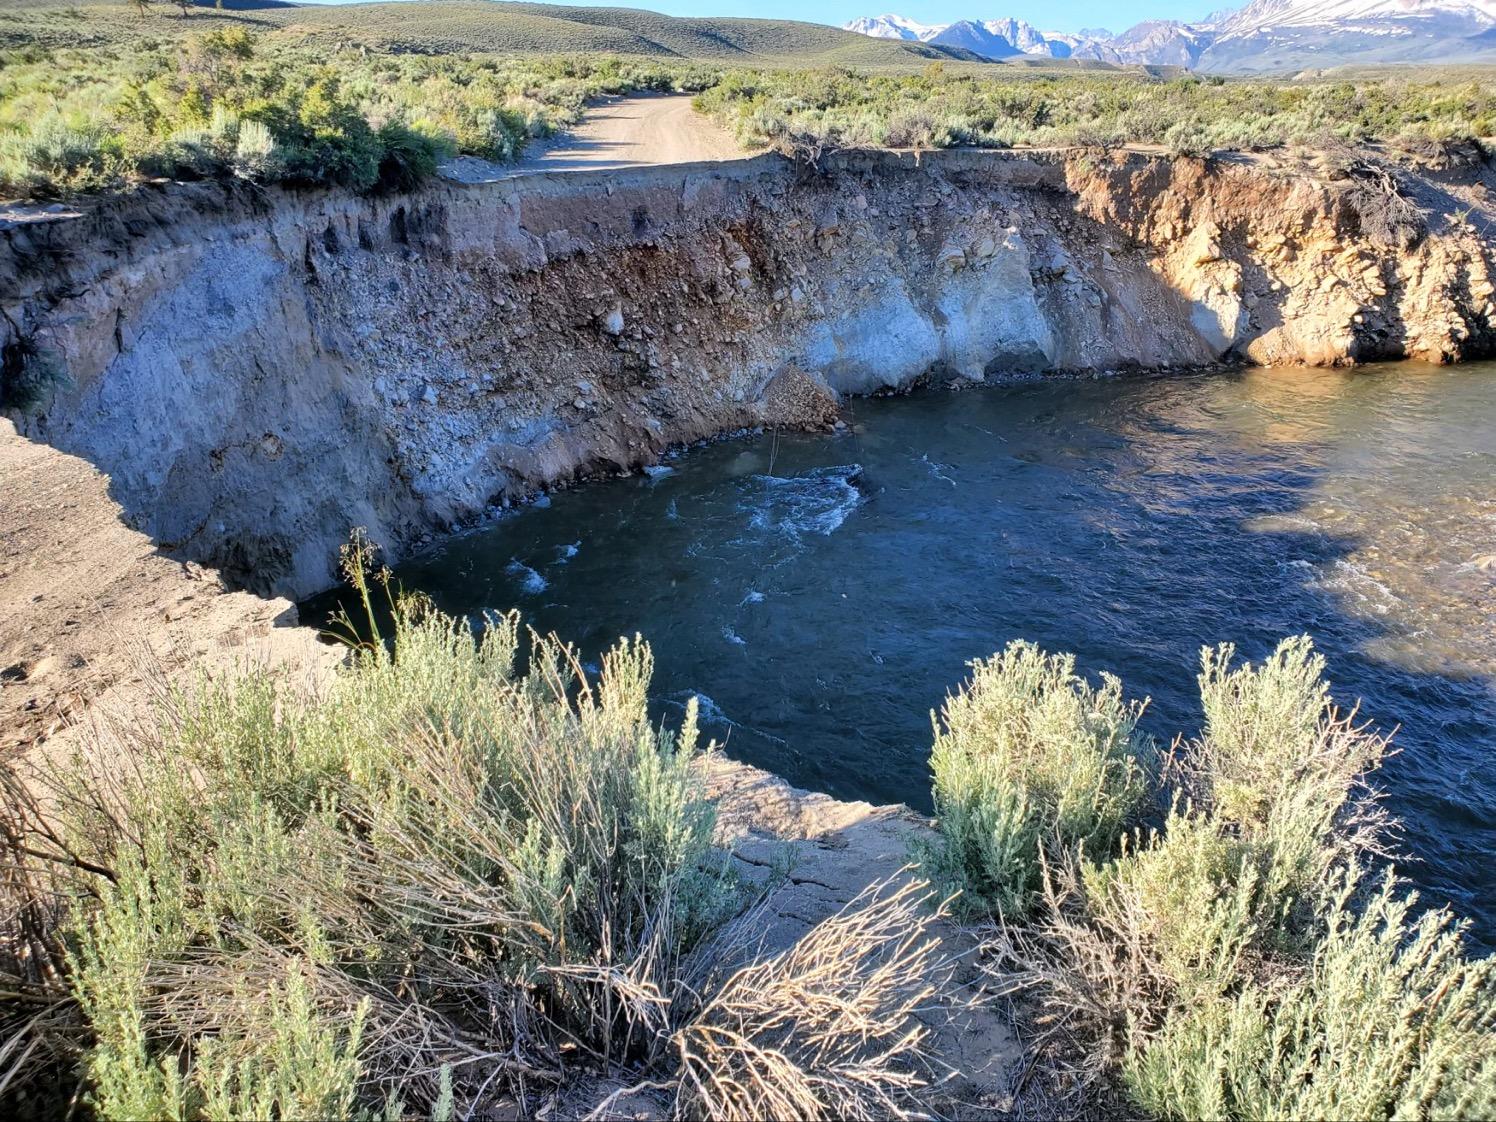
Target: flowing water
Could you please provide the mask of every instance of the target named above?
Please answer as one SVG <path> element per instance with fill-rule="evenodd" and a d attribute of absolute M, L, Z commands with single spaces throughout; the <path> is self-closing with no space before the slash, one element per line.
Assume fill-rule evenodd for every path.
<path fill-rule="evenodd" d="M 1199 729 L 1195 676 L 1201 645 L 1230 639 L 1255 660 L 1286 635 L 1309 631 L 1327 657 L 1337 700 L 1398 735 L 1380 781 L 1403 824 L 1408 874 L 1431 894 L 1473 917 L 1481 940 L 1496 944 L 1496 364 L 1441 368 L 1403 364 L 1350 370 L 1285 370 L 1160 379 L 1045 382 L 852 403 L 850 432 L 836 437 L 767 434 L 689 450 L 646 474 L 560 494 L 408 561 L 397 576 L 453 613 L 520 607 L 533 625 L 569 637 L 591 661 L 619 635 L 643 632 L 657 653 L 656 695 L 665 717 L 693 693 L 730 754 L 836 796 L 928 806 L 929 712 L 963 676 L 966 662 L 1020 637 L 1075 654 L 1084 670 L 1120 674 L 1131 695 L 1152 697 L 1147 724 L 1160 739 Z"/>

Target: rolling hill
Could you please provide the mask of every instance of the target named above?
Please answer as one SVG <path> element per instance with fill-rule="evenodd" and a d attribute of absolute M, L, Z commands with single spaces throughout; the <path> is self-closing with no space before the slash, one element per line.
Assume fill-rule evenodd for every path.
<path fill-rule="evenodd" d="M 279 28 L 337 40 L 412 52 L 488 52 L 521 54 L 606 53 L 753 66 L 837 66 L 915 69 L 931 61 L 985 63 L 979 55 L 953 46 L 874 39 L 841 29 L 798 21 L 726 18 L 683 18 L 623 7 L 584 7 L 485 0 L 418 0 L 330 5 L 285 3 L 281 0 L 224 0 L 220 9 L 210 0 L 195 0 L 193 15 L 183 20 L 174 2 L 158 0 L 143 17 L 124 0 L 78 4 L 60 0 L 5 0 L 0 9 L 0 44 L 24 42 L 28 36 L 42 42 L 96 42 L 101 38 L 172 34 L 225 21 L 265 30 Z"/>

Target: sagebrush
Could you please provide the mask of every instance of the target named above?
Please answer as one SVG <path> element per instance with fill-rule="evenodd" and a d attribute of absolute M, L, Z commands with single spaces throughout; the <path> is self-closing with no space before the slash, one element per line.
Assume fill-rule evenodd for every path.
<path fill-rule="evenodd" d="M 0 1083 L 40 1101 L 73 1088 L 103 1118 L 444 1117 L 509 1104 L 524 1114 L 584 1086 L 588 1073 L 632 1072 L 679 1093 L 682 1113 L 731 1116 L 735 1092 L 686 1079 L 694 1057 L 730 1046 L 729 1034 L 785 1040 L 780 1050 L 734 1054 L 737 1082 L 774 1091 L 788 1078 L 808 1083 L 829 1118 L 847 1093 L 866 1094 L 880 1116 L 910 1110 L 923 1038 L 912 1015 L 930 989 L 932 944 L 922 888 L 887 888 L 812 929 L 798 946 L 730 973 L 723 927 L 749 900 L 714 832 L 715 806 L 701 787 L 694 702 L 677 732 L 653 724 L 646 709 L 652 654 L 639 639 L 619 641 L 592 675 L 559 639 L 525 633 L 515 615 L 489 616 L 478 632 L 416 598 L 394 597 L 385 636 L 372 612 L 349 663 L 318 688 L 263 670 L 163 689 L 156 724 L 115 724 L 85 751 L 7 775 L 4 971 L 16 993 L 5 1006 Z M 374 606 L 367 542 L 356 538 L 347 561 L 367 607 Z M 782 1000 L 753 1004 L 776 986 Z"/>
<path fill-rule="evenodd" d="M 750 144 L 772 144 L 796 150 L 824 147 L 885 147 L 908 148 L 1160 145 L 1179 153 L 1198 155 L 1219 149 L 1261 149 L 1293 144 L 1317 146 L 1380 142 L 1467 141 L 1496 135 L 1496 100 L 1491 86 L 1462 76 L 1296 79 L 1157 78 L 1140 73 L 988 74 L 955 69 L 937 61 L 918 74 L 868 74 L 846 69 L 810 71 L 733 71 L 696 98 L 696 105 Z"/>
<path fill-rule="evenodd" d="M 563 56 L 520 59 L 484 55 L 376 53 L 350 44 L 315 44 L 293 35 L 260 36 L 230 25 L 136 44 L 33 48 L 0 56 L 0 192 L 10 195 L 45 195 L 118 188 L 149 178 L 196 179 L 225 176 L 266 183 L 338 186 L 358 191 L 410 189 L 432 173 L 441 159 L 462 152 L 504 162 L 516 158 L 528 142 L 575 121 L 590 98 L 640 90 L 698 90 L 714 78 L 714 72 L 692 64 L 587 56 Z"/>
<path fill-rule="evenodd" d="M 1108 675 L 1097 690 L 1076 675 L 1074 656 L 1049 656 L 1028 643 L 1014 642 L 992 659 L 974 661 L 971 680 L 949 698 L 937 718 L 931 762 L 934 802 L 942 839 L 926 860 L 932 874 L 963 894 L 966 908 L 990 906 L 1011 917 L 1022 916 L 1038 886 L 1041 845 L 1080 846 L 1093 853 L 1108 853 L 1149 795 L 1154 747 L 1136 728 L 1143 706 L 1123 700 L 1121 683 Z"/>
<path fill-rule="evenodd" d="M 1367 783 L 1388 749 L 1388 739 L 1336 709 L 1310 641 L 1288 639 L 1259 665 L 1237 665 L 1232 646 L 1205 649 L 1199 683 L 1205 719 L 1202 735 L 1170 757 L 1171 808 L 1162 825 L 1130 836 L 1111 860 L 1078 848 L 1049 850 L 1035 913 L 1028 924 L 1001 923 L 990 945 L 993 975 L 1005 991 L 1036 995 L 1046 1029 L 1036 1046 L 1068 1089 L 1060 1101 L 1068 1112 L 1084 1112 L 1108 1086 L 1121 1083 L 1137 1108 L 1155 1116 L 1182 1119 L 1483 1117 L 1496 1097 L 1496 1065 L 1490 1060 L 1496 1021 L 1496 962 L 1469 957 L 1461 926 L 1444 910 L 1420 910 L 1390 869 L 1373 876 L 1370 863 L 1386 855 L 1388 823 Z"/>

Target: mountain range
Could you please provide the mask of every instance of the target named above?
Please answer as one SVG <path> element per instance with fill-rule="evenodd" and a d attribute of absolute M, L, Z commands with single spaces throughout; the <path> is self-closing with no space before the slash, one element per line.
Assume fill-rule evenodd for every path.
<path fill-rule="evenodd" d="M 877 38 L 913 41 L 968 50 L 992 60 L 1023 56 L 1091 60 L 1122 65 L 1169 65 L 1220 73 L 1272 72 L 1352 64 L 1496 62 L 1496 0 L 1253 0 L 1242 8 L 1215 13 L 1197 22 L 1146 20 L 1117 35 L 1101 28 L 1069 33 L 1044 31 L 1021 19 L 960 20 L 949 24 L 926 25 L 895 14 L 859 18 L 845 25 L 846 29 Z"/>

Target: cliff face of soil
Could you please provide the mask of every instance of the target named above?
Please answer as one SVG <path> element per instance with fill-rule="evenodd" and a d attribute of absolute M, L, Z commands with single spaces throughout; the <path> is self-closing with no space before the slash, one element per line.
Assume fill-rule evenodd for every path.
<path fill-rule="evenodd" d="M 145 192 L 80 214 L 0 228 L 0 329 L 6 385 L 35 389 L 31 411 L 12 414 L 24 435 L 81 457 L 109 475 L 111 493 L 134 525 L 176 555 L 221 568 L 233 582 L 294 597 L 329 585 L 338 544 L 359 524 L 395 552 L 543 485 L 651 462 L 666 445 L 757 424 L 828 424 L 839 396 L 905 387 L 925 377 L 968 381 L 1017 374 L 1108 371 L 1231 362 L 1332 363 L 1398 357 L 1457 361 L 1496 349 L 1491 187 L 1496 174 L 1477 159 L 1418 173 L 1355 165 L 1335 181 L 1304 170 L 1134 154 L 946 152 L 927 156 L 843 155 L 810 170 L 771 156 L 735 163 L 436 185 L 409 196 L 368 199 L 203 185 Z"/>

